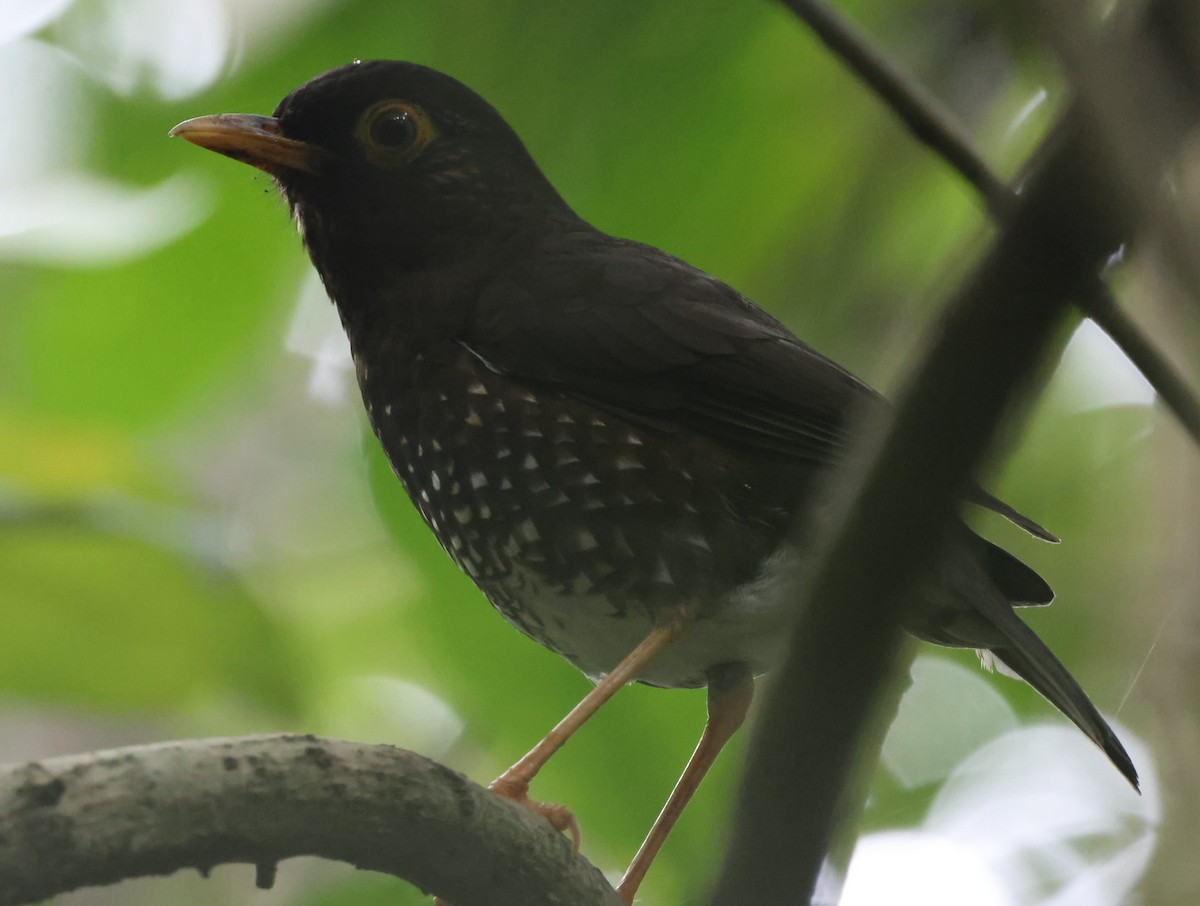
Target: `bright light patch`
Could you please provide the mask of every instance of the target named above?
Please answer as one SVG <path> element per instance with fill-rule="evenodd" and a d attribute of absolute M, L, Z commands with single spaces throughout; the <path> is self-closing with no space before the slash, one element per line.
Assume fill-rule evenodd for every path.
<path fill-rule="evenodd" d="M 1004 882 L 979 851 L 949 838 L 930 833 L 897 831 L 866 835 L 858 841 L 842 893 L 841 906 L 961 906 L 966 903 L 976 906 L 1018 906 L 1019 901 L 1010 894 Z"/>
<path fill-rule="evenodd" d="M 85 267 L 135 258 L 170 243 L 194 227 L 208 214 L 208 197 L 198 182 L 187 176 L 175 176 L 149 189 L 139 189 L 73 172 L 55 174 L 44 174 L 42 179 L 23 187 L 7 186 L 0 212 L 0 259 L 26 261 Z"/>
<path fill-rule="evenodd" d="M 921 656 L 912 666 L 912 686 L 906 691 L 883 748 L 883 762 L 904 787 L 909 788 L 937 781 L 947 776 L 956 765 L 986 742 L 1017 727 L 1018 722 L 1010 706 L 981 671 L 964 667 L 943 657 Z"/>
<path fill-rule="evenodd" d="M 0 45 L 36 31 L 55 19 L 71 4 L 74 0 L 5 0 L 3 15 L 0 15 Z"/>
<path fill-rule="evenodd" d="M 310 273 L 303 286 L 285 340 L 285 347 L 292 352 L 312 360 L 313 365 L 308 380 L 308 392 L 314 400 L 330 406 L 341 406 L 349 400 L 354 368 L 348 341 L 334 309 L 316 273 Z"/>
<path fill-rule="evenodd" d="M 1072 411 L 1082 411 L 1128 405 L 1151 405 L 1156 397 L 1153 388 L 1113 341 L 1089 319 L 1085 319 L 1075 332 L 1065 350 L 1055 380 L 1061 384 L 1073 402 Z"/>
<path fill-rule="evenodd" d="M 173 0 L 169 4 L 156 0 L 104 0 L 74 9 L 63 18 L 57 33 L 63 47 L 76 56 L 84 68 L 116 93 L 128 95 L 145 85 L 167 100 L 180 99 L 194 94 L 213 84 L 222 73 L 232 41 L 230 17 L 221 0 Z"/>

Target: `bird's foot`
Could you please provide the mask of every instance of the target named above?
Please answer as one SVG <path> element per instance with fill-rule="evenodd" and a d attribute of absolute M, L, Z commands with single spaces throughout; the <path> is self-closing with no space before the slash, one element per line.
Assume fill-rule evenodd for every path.
<path fill-rule="evenodd" d="M 522 806 L 540 815 L 548 821 L 555 830 L 569 834 L 572 842 L 572 850 L 577 853 L 580 848 L 582 837 L 580 826 L 572 811 L 564 805 L 536 801 L 529 798 L 528 793 L 529 785 L 528 781 L 510 778 L 502 775 L 489 785 L 489 789 L 499 796 Z"/>

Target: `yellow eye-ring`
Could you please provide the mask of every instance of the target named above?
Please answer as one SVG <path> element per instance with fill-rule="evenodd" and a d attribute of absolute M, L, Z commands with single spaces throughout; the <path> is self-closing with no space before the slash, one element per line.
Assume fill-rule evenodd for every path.
<path fill-rule="evenodd" d="M 389 100 L 376 103 L 361 116 L 356 131 L 356 136 L 372 162 L 385 166 L 392 166 L 410 161 L 436 136 L 436 130 L 426 113 L 419 107 L 404 101 Z"/>

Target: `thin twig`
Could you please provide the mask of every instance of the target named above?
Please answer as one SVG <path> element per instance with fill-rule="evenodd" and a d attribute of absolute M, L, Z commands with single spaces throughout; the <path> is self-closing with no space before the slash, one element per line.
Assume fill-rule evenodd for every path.
<path fill-rule="evenodd" d="M 916 138 L 947 161 L 977 190 L 995 219 L 1002 221 L 1014 206 L 1017 196 L 988 166 L 973 147 L 952 113 L 894 62 L 864 39 L 845 18 L 820 0 L 781 0 L 895 112 Z M 1181 375 L 1121 309 L 1108 287 L 1099 279 L 1077 298 L 1081 310 L 1108 334 L 1134 364 L 1191 436 L 1200 445 L 1200 400 Z"/>
<path fill-rule="evenodd" d="M 849 68 L 891 107 L 915 137 L 942 157 L 976 188 L 996 218 L 1001 219 L 1012 207 L 1014 196 L 1005 183 L 995 175 L 973 148 L 967 135 L 949 110 L 889 58 L 864 39 L 839 12 L 819 0 L 780 0 L 783 4 L 807 25 L 825 45 L 843 60 Z"/>

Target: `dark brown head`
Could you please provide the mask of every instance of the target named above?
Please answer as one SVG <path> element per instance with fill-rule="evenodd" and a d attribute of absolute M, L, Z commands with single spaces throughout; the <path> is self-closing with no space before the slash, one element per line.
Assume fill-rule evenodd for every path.
<path fill-rule="evenodd" d="M 370 284 L 386 283 L 395 272 L 430 270 L 473 255 L 479 243 L 499 244 L 514 232 L 570 213 L 531 158 L 518 137 L 491 105 L 453 78 L 423 66 L 401 61 L 357 62 L 326 73 L 292 91 L 277 107 L 274 116 L 224 115 L 202 117 L 180 124 L 171 133 L 264 170 L 276 179 L 297 220 L 314 261 L 328 285 L 355 273 Z"/>

